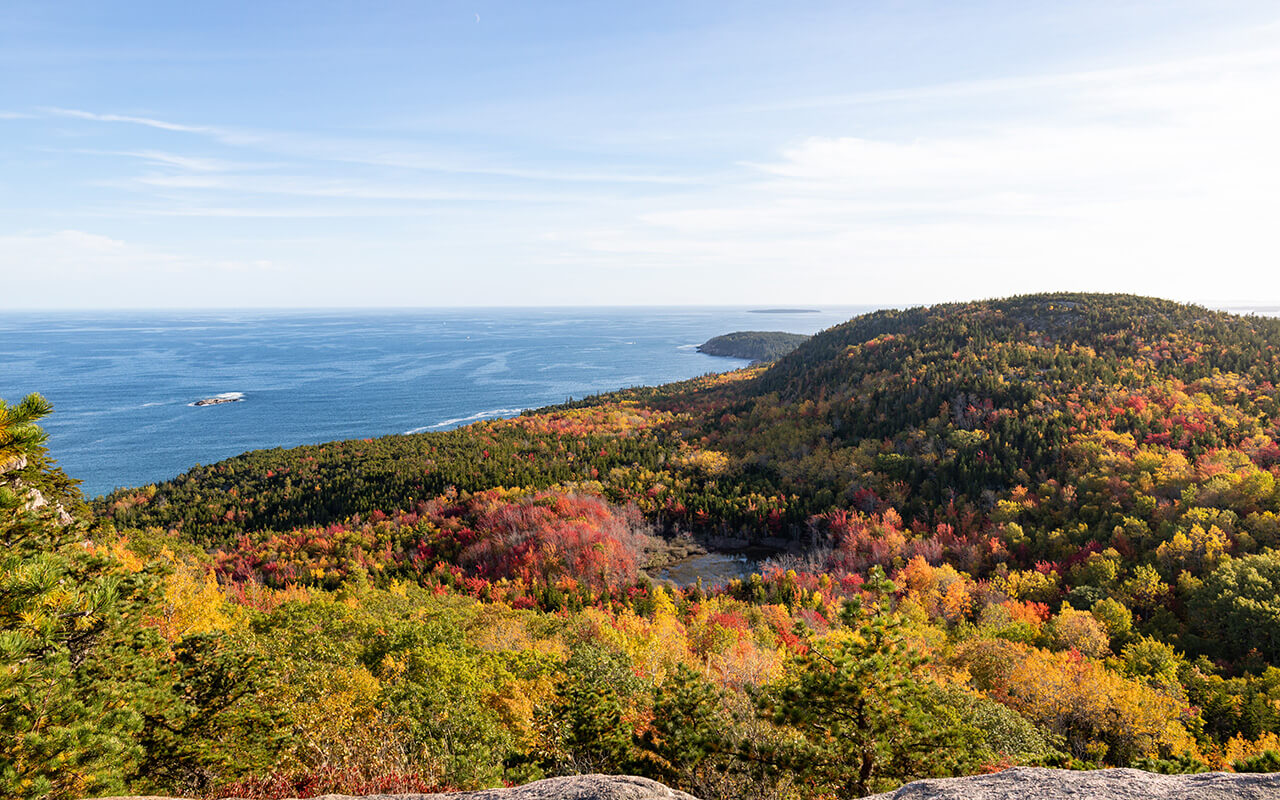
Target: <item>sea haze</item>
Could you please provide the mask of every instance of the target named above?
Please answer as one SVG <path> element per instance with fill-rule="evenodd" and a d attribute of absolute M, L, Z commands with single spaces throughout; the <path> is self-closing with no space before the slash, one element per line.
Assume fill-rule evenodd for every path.
<path fill-rule="evenodd" d="M 89 496 L 170 478 L 199 463 L 210 463 L 253 449 L 449 428 L 622 387 L 659 384 L 742 367 L 747 362 L 698 354 L 694 347 L 713 336 L 737 330 L 780 330 L 811 334 L 871 308 L 847 306 L 810 313 L 770 314 L 739 308 L 490 309 L 366 311 L 75 312 L 9 313 L 0 318 L 0 398 L 13 403 L 32 391 L 44 394 L 56 410 L 44 423 L 53 456 Z M 242 401 L 201 407 L 190 405 L 199 399 L 240 394 Z"/>

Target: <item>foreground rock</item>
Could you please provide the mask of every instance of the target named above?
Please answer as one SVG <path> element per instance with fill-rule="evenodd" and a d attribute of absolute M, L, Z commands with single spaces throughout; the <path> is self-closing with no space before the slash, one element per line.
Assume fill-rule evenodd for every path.
<path fill-rule="evenodd" d="M 367 800 L 388 800 L 393 797 L 397 800 L 698 800 L 692 796 L 649 779 L 633 776 L 583 775 L 547 779 L 516 787 L 444 794 L 369 795 Z M 323 795 L 330 800 L 349 800 L 350 795 Z M 103 798 L 101 800 L 144 800 L 144 798 Z M 153 800 L 169 800 L 157 798 Z"/>
<path fill-rule="evenodd" d="M 1073 771 L 1024 767 L 1010 769 L 996 774 L 958 778 L 922 780 L 908 784 L 895 791 L 873 796 L 872 800 L 1280 800 L 1280 775 L 1209 773 L 1189 775 L 1159 775 L 1131 769 L 1114 769 L 1091 771 Z"/>

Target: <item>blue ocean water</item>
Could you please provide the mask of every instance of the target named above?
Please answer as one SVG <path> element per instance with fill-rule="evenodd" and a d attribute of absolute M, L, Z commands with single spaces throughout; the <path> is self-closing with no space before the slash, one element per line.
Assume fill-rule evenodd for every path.
<path fill-rule="evenodd" d="M 144 485 L 252 449 L 447 428 L 628 386 L 652 385 L 738 368 L 747 362 L 699 354 L 694 347 L 712 336 L 737 330 L 781 330 L 811 334 L 871 308 L 847 306 L 803 314 L 752 313 L 744 308 L 455 309 L 363 311 L 16 312 L 0 314 L 0 398 L 13 402 L 36 390 L 52 401 L 56 412 L 44 422 L 53 456 L 90 498 L 122 486 Z M 239 394 L 243 401 L 200 408 L 190 404 L 205 397 Z"/>

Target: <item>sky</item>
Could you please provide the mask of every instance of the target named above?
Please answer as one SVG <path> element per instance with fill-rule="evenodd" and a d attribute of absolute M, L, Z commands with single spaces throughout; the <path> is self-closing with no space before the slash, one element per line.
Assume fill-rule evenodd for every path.
<path fill-rule="evenodd" d="M 443 2 L 4 2 L 0 20 L 0 309 L 89 308 L 848 304 L 910 305 L 1051 290 L 1124 291 L 1213 304 L 1280 304 L 1280 4 L 1240 0 L 937 2 L 890 0 L 779 2 Z"/>

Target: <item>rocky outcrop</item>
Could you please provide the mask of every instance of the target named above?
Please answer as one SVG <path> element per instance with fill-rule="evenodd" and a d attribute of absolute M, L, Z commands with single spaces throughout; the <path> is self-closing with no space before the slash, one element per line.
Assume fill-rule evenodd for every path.
<path fill-rule="evenodd" d="M 26 455 L 18 455 L 10 458 L 0 463 L 0 486 L 7 482 L 18 495 L 25 498 L 25 502 L 22 507 L 22 511 L 33 511 L 49 505 L 49 502 L 39 490 L 33 487 L 25 486 L 22 481 L 12 477 L 4 479 L 6 473 L 17 472 L 26 468 L 29 462 Z M 60 525 L 68 525 L 74 520 L 60 503 L 53 507 L 55 520 Z"/>
<path fill-rule="evenodd" d="M 1280 796 L 1280 775 L 1209 773 L 1185 775 L 1159 775 L 1132 769 L 1114 769 L 1090 771 L 1075 771 L 1020 767 L 989 775 L 915 781 L 891 792 L 873 796 L 872 800 L 1277 800 Z"/>
<path fill-rule="evenodd" d="M 631 776 L 593 775 L 582 775 L 546 779 L 517 787 L 445 794 L 373 795 L 366 800 L 433 800 L 698 800 L 692 796 L 649 779 Z M 352 800 L 349 795 L 325 795 L 321 800 Z M 138 798 L 104 798 L 101 800 L 164 800 L 168 799 Z"/>
<path fill-rule="evenodd" d="M 214 405 L 218 405 L 237 402 L 240 402 L 244 399 L 241 397 L 214 397 L 197 400 L 190 405 L 197 407 Z"/>

